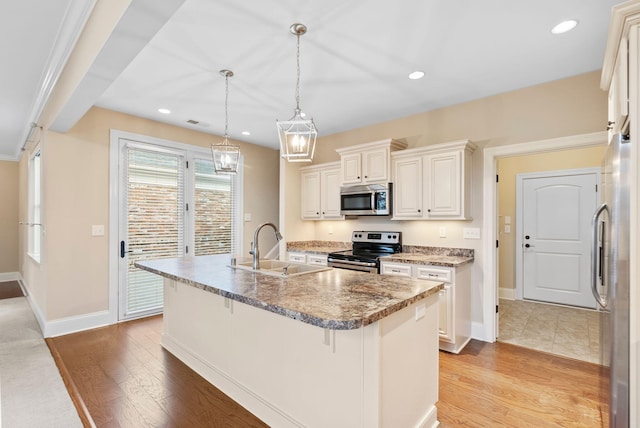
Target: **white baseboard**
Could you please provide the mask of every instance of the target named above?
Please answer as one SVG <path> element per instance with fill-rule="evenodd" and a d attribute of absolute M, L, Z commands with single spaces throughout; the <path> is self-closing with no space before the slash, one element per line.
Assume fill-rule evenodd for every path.
<path fill-rule="evenodd" d="M 7 272 L 3 273 L 0 273 L 0 282 L 12 281 L 16 281 L 20 279 L 20 275 L 19 272 Z"/>
<path fill-rule="evenodd" d="M 59 336 L 109 325 L 111 319 L 107 310 L 49 321 L 46 320 L 44 314 L 32 295 L 26 293 L 28 288 L 24 284 L 24 279 L 20 278 L 21 285 L 44 337 L 46 338 Z"/>
<path fill-rule="evenodd" d="M 110 316 L 108 310 L 59 319 L 46 322 L 43 331 L 44 338 L 50 337 L 54 337 L 110 325 Z"/>
<path fill-rule="evenodd" d="M 513 288 L 499 288 L 499 294 L 498 294 L 500 299 L 513 300 L 515 300 L 515 294 L 516 290 Z"/>

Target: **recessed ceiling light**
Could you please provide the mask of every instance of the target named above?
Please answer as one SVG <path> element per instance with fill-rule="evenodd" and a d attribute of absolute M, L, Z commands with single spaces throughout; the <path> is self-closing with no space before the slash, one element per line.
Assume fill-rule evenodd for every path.
<path fill-rule="evenodd" d="M 415 71 L 409 74 L 409 79 L 415 80 L 423 78 L 425 74 L 423 71 Z"/>
<path fill-rule="evenodd" d="M 171 112 L 172 111 L 166 108 L 159 108 L 158 111 L 159 112 L 163 114 L 170 114 Z"/>
<path fill-rule="evenodd" d="M 565 33 L 573 29 L 577 26 L 578 22 L 577 20 L 568 20 L 561 22 L 552 28 L 551 32 L 554 34 L 560 34 Z"/>
<path fill-rule="evenodd" d="M 242 131 L 241 134 L 247 136 L 251 135 L 252 134 L 248 131 Z"/>

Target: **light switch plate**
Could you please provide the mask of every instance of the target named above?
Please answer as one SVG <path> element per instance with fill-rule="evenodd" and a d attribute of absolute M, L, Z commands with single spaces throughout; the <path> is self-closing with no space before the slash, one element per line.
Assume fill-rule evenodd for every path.
<path fill-rule="evenodd" d="M 504 219 L 504 224 L 509 225 L 507 224 L 511 224 L 511 216 L 505 216 Z"/>
<path fill-rule="evenodd" d="M 105 234 L 105 230 L 104 225 L 92 225 L 92 236 L 104 236 Z"/>
<path fill-rule="evenodd" d="M 466 239 L 480 239 L 480 228 L 464 228 L 463 231 L 463 238 Z"/>
<path fill-rule="evenodd" d="M 244 220 L 245 222 L 249 222 L 252 221 L 252 214 L 250 213 L 245 213 L 244 216 Z"/>
<path fill-rule="evenodd" d="M 439 228 L 439 237 L 441 238 L 445 238 L 446 236 L 446 226 L 445 228 L 444 226 Z"/>

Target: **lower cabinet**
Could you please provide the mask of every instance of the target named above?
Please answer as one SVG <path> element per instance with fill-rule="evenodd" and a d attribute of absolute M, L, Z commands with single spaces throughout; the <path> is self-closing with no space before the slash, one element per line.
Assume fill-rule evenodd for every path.
<path fill-rule="evenodd" d="M 440 349 L 454 353 L 459 353 L 471 338 L 471 321 L 470 264 L 463 265 L 458 267 L 448 267 L 429 265 L 389 262 L 381 261 L 381 274 L 427 279 L 444 283 L 444 287 L 439 294 L 439 339 Z"/>
<path fill-rule="evenodd" d="M 313 254 L 293 252 L 289 252 L 287 257 L 288 261 L 298 263 L 313 265 L 327 266 L 327 260 L 328 256 L 325 254 Z"/>

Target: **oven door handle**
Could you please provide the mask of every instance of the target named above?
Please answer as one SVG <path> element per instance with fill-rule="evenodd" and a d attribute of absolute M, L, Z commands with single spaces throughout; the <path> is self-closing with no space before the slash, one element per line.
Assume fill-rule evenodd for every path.
<path fill-rule="evenodd" d="M 372 267 L 376 267 L 376 263 L 368 262 L 363 262 L 353 261 L 349 260 L 337 259 L 330 257 L 328 257 L 327 261 L 330 262 L 335 262 L 344 264 L 348 265 L 349 264 L 359 266 Z"/>

